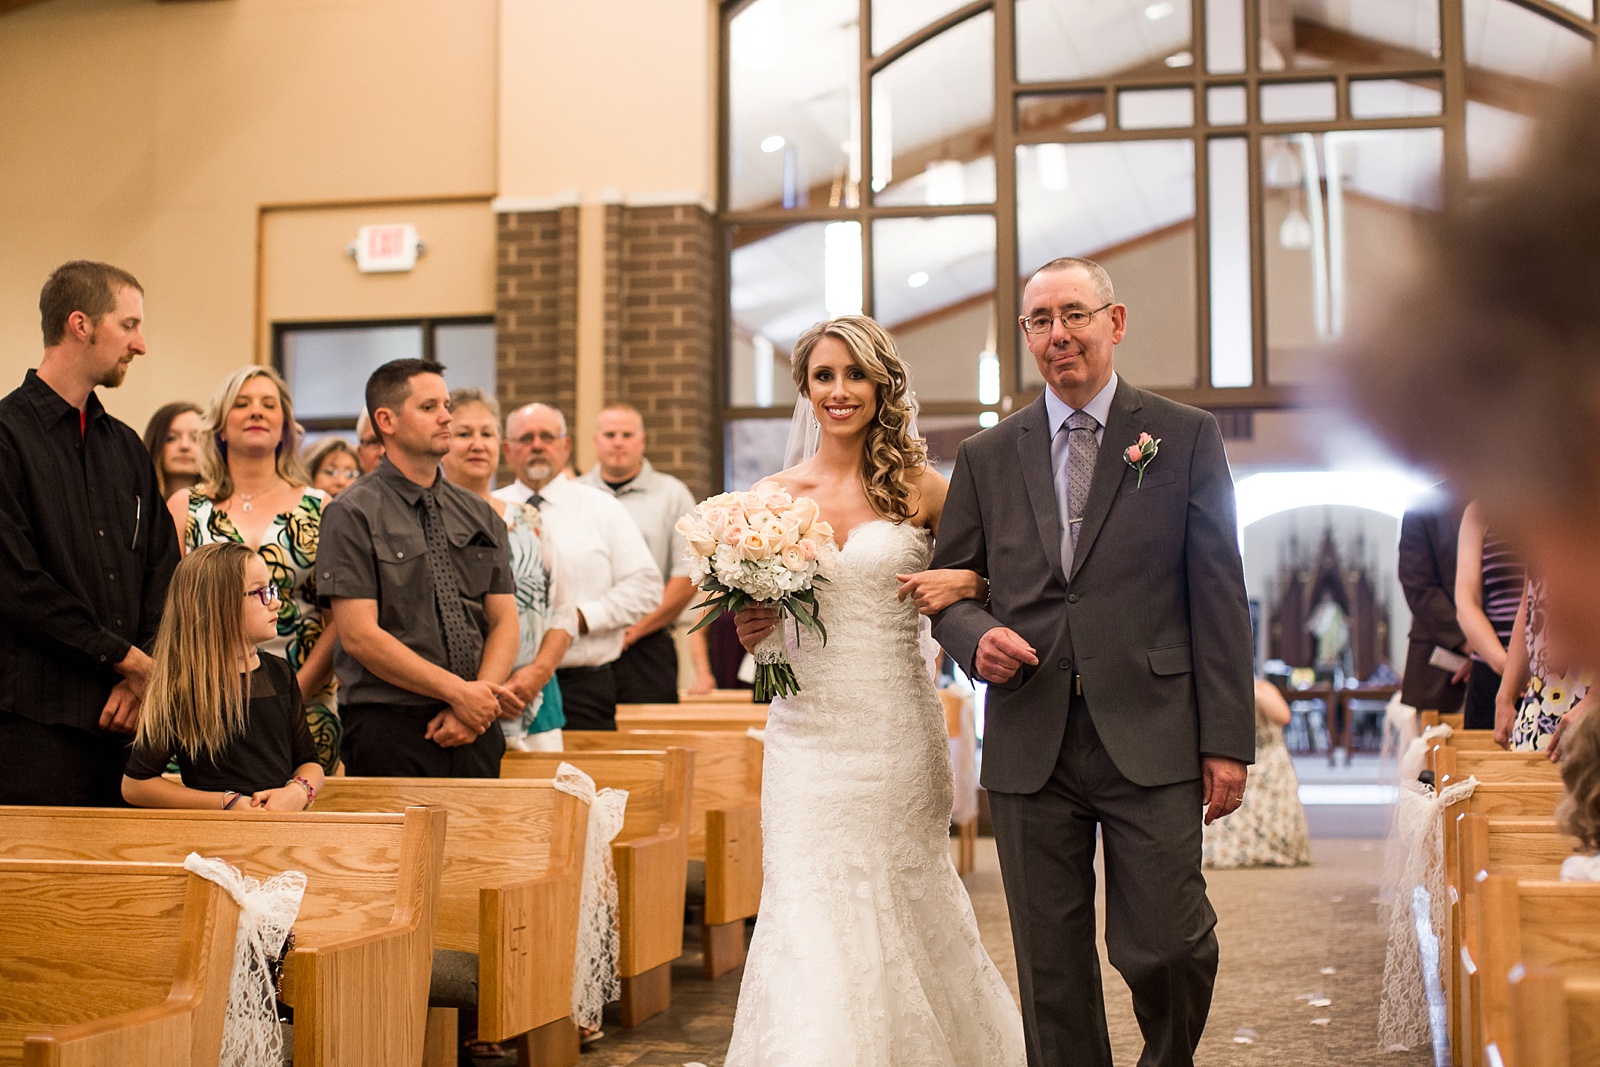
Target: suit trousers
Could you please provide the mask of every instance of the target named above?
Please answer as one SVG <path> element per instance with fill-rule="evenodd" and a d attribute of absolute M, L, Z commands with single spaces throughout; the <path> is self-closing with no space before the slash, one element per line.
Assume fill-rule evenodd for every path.
<path fill-rule="evenodd" d="M 679 703 L 679 666 L 677 650 L 670 627 L 645 635 L 624 651 L 611 665 L 615 688 L 615 702 L 619 704 Z"/>
<path fill-rule="evenodd" d="M 561 689 L 566 729 L 582 731 L 616 731 L 617 690 L 611 662 L 600 666 L 562 668 L 555 673 Z"/>
<path fill-rule="evenodd" d="M 69 725 L 40 723 L 11 712 L 0 711 L 0 803 L 13 805 L 126 806 L 121 796 L 121 782 L 130 751 L 130 736 L 97 729 L 83 730 Z"/>
<path fill-rule="evenodd" d="M 447 705 L 399 706 L 371 704 L 343 706 L 340 710 L 344 730 L 341 742 L 341 756 L 346 773 L 353 776 L 411 777 L 497 778 L 505 746 L 504 735 L 497 722 L 470 744 L 445 748 L 424 737 L 427 725 Z"/>
<path fill-rule="evenodd" d="M 1033 794 L 990 793 L 989 798 L 1016 953 L 1030 1067 L 1112 1067 L 1096 938 L 1096 828 L 1104 849 L 1108 957 L 1128 984 L 1145 1044 L 1139 1067 L 1190 1065 L 1207 1018 L 1219 959 L 1215 914 L 1206 896 L 1201 866 L 1203 793 L 1200 780 L 1146 788 L 1124 778 L 1099 739 L 1083 697 L 1073 697 L 1057 765 L 1045 787 Z"/>

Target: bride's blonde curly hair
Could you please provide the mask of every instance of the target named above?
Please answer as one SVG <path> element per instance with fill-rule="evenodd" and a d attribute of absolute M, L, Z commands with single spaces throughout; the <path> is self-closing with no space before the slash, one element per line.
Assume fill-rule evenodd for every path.
<path fill-rule="evenodd" d="M 809 359 L 817 343 L 826 336 L 841 342 L 855 363 L 875 386 L 876 410 L 862 453 L 862 479 L 866 497 L 876 512 L 895 521 L 906 521 L 913 515 L 912 488 L 908 475 L 927 467 L 928 455 L 924 440 L 910 435 L 916 408 L 910 390 L 910 373 L 888 332 L 870 317 L 851 315 L 820 322 L 804 331 L 797 340 L 791 354 L 792 377 L 801 394 L 808 395 Z"/>

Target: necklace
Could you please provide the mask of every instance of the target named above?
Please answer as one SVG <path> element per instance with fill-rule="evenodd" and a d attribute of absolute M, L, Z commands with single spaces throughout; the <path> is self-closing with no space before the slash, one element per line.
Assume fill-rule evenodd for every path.
<path fill-rule="evenodd" d="M 265 488 L 259 490 L 252 494 L 244 494 L 236 490 L 236 496 L 241 504 L 241 510 L 244 512 L 249 512 L 253 510 L 252 503 L 253 499 L 271 491 L 276 485 L 279 479 L 275 477 L 271 483 Z"/>

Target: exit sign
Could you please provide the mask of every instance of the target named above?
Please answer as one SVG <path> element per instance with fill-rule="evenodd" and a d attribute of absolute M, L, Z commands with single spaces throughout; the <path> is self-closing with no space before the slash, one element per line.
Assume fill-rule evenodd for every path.
<path fill-rule="evenodd" d="M 365 225 L 359 229 L 354 249 L 358 269 L 364 273 L 410 271 L 415 265 L 419 254 L 420 244 L 416 228 L 410 224 Z"/>

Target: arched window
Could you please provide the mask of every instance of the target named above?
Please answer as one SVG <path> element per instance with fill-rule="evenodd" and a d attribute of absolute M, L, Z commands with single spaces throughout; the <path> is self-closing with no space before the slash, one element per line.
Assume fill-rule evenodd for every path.
<path fill-rule="evenodd" d="M 890 327 L 911 365 L 932 450 L 948 460 L 958 440 L 1036 397 L 1042 381 L 1016 329 L 1020 289 L 1035 266 L 1061 255 L 1092 257 L 1108 267 L 1131 322 L 1117 365 L 1133 383 L 1212 410 L 1267 411 L 1293 406 L 1296 386 L 1315 379 L 1319 351 L 1372 311 L 1410 259 L 1429 216 L 1503 170 L 1516 155 L 1544 85 L 1591 59 L 1598 28 L 1591 0 L 904 0 L 734 0 L 723 13 L 720 226 L 726 252 L 725 478 L 732 487 L 775 469 L 794 398 L 787 353 L 799 331 L 825 316 L 863 310 Z"/>

